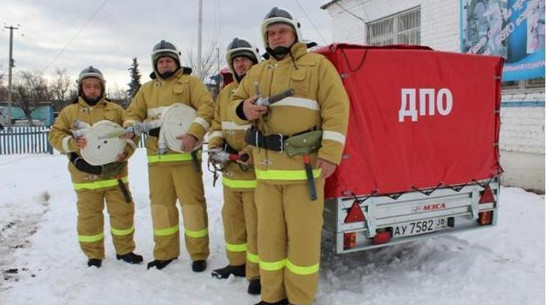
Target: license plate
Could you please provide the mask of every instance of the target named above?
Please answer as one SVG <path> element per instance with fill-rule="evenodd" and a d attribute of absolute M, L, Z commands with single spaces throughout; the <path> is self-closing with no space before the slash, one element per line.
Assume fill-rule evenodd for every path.
<path fill-rule="evenodd" d="M 444 229 L 447 227 L 447 218 L 438 218 L 434 219 L 430 219 L 412 222 L 396 226 L 393 226 L 392 237 L 402 237 L 415 235 L 424 234 Z"/>

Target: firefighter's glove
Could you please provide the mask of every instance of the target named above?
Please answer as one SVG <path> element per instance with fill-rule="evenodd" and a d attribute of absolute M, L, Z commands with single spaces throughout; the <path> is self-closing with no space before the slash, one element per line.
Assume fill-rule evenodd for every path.
<path fill-rule="evenodd" d="M 121 174 L 126 164 L 125 162 L 113 162 L 102 166 L 102 171 L 101 176 L 105 178 L 117 177 Z"/>
<path fill-rule="evenodd" d="M 241 156 L 241 159 L 237 161 L 237 163 L 246 167 L 250 167 L 254 165 L 254 161 L 252 155 L 252 146 L 248 146 L 239 151 L 239 155 Z"/>

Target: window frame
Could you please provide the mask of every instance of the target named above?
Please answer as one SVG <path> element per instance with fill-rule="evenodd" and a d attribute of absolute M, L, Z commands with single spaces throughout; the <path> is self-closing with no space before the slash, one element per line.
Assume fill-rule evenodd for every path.
<path fill-rule="evenodd" d="M 367 44 L 373 46 L 377 46 L 393 44 L 408 44 L 421 45 L 421 7 L 418 6 L 372 21 L 366 23 L 366 33 L 367 31 L 366 40 Z M 411 15 L 412 14 L 416 14 L 416 23 L 418 23 L 415 27 L 409 28 L 401 28 L 403 18 Z M 401 41 L 401 37 L 411 37 L 414 31 L 415 33 L 415 41 Z M 375 27 L 381 27 L 381 24 L 388 29 L 375 35 L 373 34 L 378 31 Z"/>

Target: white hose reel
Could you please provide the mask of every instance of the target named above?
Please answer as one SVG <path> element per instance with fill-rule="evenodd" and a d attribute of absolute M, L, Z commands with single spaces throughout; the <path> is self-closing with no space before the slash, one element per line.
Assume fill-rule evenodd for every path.
<path fill-rule="evenodd" d="M 119 154 L 123 153 L 126 145 L 126 141 L 116 137 L 104 139 L 103 136 L 113 132 L 123 132 L 123 127 L 111 121 L 106 120 L 102 120 L 97 122 L 85 132 L 84 136 L 87 141 L 87 145 L 81 150 L 81 155 L 86 162 L 94 166 L 106 164 L 117 161 Z"/>
<path fill-rule="evenodd" d="M 180 139 L 176 139 L 176 137 L 186 134 L 190 126 L 197 116 L 196 110 L 189 106 L 179 103 L 175 103 L 165 109 L 161 116 L 161 126 L 159 138 L 159 148 L 162 153 L 166 152 L 167 147 L 172 150 L 178 152 L 183 152 L 182 148 L 184 144 Z"/>

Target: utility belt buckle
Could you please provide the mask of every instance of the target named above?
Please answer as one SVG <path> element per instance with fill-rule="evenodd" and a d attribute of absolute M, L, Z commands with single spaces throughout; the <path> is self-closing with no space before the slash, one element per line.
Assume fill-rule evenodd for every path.
<path fill-rule="evenodd" d="M 284 153 L 284 135 L 282 133 L 278 133 L 279 137 L 280 145 L 280 152 L 283 153 Z"/>
<path fill-rule="evenodd" d="M 258 130 L 255 130 L 255 145 L 256 147 L 260 147 L 259 144 L 259 136 L 260 134 Z"/>

